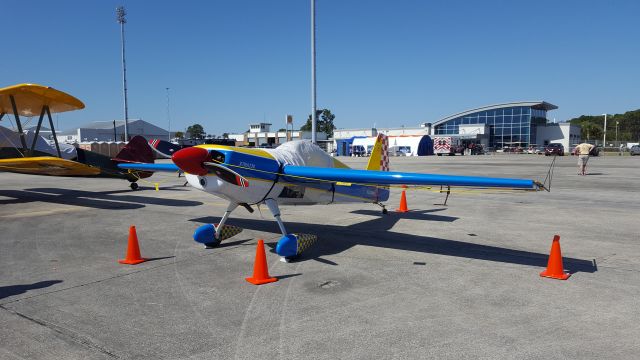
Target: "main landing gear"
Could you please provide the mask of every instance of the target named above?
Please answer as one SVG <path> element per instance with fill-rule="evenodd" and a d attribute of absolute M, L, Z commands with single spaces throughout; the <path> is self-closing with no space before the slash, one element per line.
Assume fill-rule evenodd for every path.
<path fill-rule="evenodd" d="M 138 182 L 131 182 L 130 187 L 133 190 L 137 190 L 139 187 L 140 186 L 136 183 Z"/>
<path fill-rule="evenodd" d="M 266 199 L 265 202 L 267 206 L 272 213 L 280 229 L 283 236 L 281 237 L 276 246 L 276 253 L 281 256 L 281 262 L 289 262 L 297 257 L 317 241 L 317 236 L 310 234 L 291 234 L 287 232 L 281 219 L 278 205 L 276 201 L 272 199 Z"/>
<path fill-rule="evenodd" d="M 219 224 L 208 224 L 198 227 L 194 233 L 193 237 L 196 242 L 203 243 L 206 249 L 217 247 L 221 242 L 221 241 L 236 235 L 242 231 L 242 228 L 234 226 L 229 226 L 225 225 L 232 211 L 238 207 L 238 204 L 234 203 L 230 203 L 227 208 Z"/>
<path fill-rule="evenodd" d="M 278 204 L 274 199 L 266 199 L 265 203 L 273 215 L 278 225 L 282 235 L 277 244 L 276 249 L 276 253 L 281 256 L 281 261 L 288 262 L 297 257 L 317 241 L 317 236 L 310 234 L 291 234 L 287 232 L 281 219 Z M 242 228 L 235 226 L 225 224 L 227 221 L 231 212 L 241 205 L 249 210 L 253 210 L 249 205 L 245 204 L 230 203 L 219 224 L 206 224 L 199 227 L 194 232 L 193 237 L 195 241 L 204 244 L 205 248 L 213 248 L 218 246 L 224 240 L 236 235 L 242 231 Z"/>

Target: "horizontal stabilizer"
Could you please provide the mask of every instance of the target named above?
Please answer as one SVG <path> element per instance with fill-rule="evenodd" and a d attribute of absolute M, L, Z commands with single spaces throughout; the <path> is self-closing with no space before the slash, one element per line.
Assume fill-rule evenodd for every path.
<path fill-rule="evenodd" d="M 304 183 L 321 181 L 353 183 L 371 185 L 434 185 L 457 186 L 485 188 L 504 188 L 538 190 L 538 186 L 533 180 L 521 179 L 500 178 L 431 174 L 363 170 L 334 168 L 327 168 L 292 166 L 285 166 L 283 170 L 285 182 L 300 182 Z"/>
<path fill-rule="evenodd" d="M 153 172 L 159 171 L 168 172 L 178 172 L 179 168 L 173 163 L 167 164 L 158 164 L 150 163 L 152 164 L 140 163 L 120 163 L 117 168 L 124 169 L 135 170 Z"/>

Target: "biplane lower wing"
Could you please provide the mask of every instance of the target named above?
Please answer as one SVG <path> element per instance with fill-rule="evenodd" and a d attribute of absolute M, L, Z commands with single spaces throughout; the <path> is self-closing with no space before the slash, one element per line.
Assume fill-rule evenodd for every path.
<path fill-rule="evenodd" d="M 95 176 L 101 174 L 101 169 L 96 167 L 89 166 L 75 161 L 52 157 L 45 156 L 41 157 L 32 157 L 5 159 L 0 159 L 0 171 L 6 171 L 18 173 L 38 175 L 65 176 Z"/>

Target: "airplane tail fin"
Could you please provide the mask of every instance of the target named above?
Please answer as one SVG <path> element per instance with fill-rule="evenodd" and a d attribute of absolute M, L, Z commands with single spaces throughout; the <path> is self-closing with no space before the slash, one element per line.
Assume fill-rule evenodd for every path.
<path fill-rule="evenodd" d="M 117 155 L 112 160 L 118 163 L 154 163 L 155 156 L 149 144 L 145 138 L 139 135 L 133 137 Z M 141 172 L 138 177 L 145 178 L 151 176 L 153 172 Z"/>
<path fill-rule="evenodd" d="M 113 160 L 118 162 L 141 163 L 154 163 L 154 153 L 144 137 L 138 135 L 134 136 L 116 156 Z"/>
<path fill-rule="evenodd" d="M 389 171 L 388 141 L 388 137 L 383 134 L 378 134 L 377 138 L 370 157 L 366 170 Z"/>

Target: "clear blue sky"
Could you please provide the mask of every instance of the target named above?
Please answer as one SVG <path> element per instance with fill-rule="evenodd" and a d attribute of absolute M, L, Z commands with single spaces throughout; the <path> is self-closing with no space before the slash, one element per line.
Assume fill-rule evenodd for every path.
<path fill-rule="evenodd" d="M 338 128 L 412 126 L 478 106 L 520 100 L 546 100 L 560 107 L 548 115 L 560 121 L 583 114 L 617 113 L 640 108 L 640 27 L 638 23 L 640 1 L 575 1 L 571 0 L 501 1 L 409 1 L 317 0 L 317 49 L 318 107 L 333 110 Z M 126 30 L 130 118 L 141 118 L 167 128 L 166 86 L 170 88 L 172 130 L 200 122 L 208 133 L 239 132 L 248 129 L 248 123 L 266 120 L 277 128 L 284 127 L 285 114 L 293 114 L 296 127 L 301 125 L 310 112 L 310 0 L 156 1 L 61 1 L 3 0 L 2 5 L 3 48 L 0 87 L 27 81 L 55 87 L 82 99 L 87 109 L 58 115 L 61 129 L 68 129 L 89 121 L 123 118 L 121 87 L 120 34 L 114 8 L 122 3 L 128 11 Z"/>

